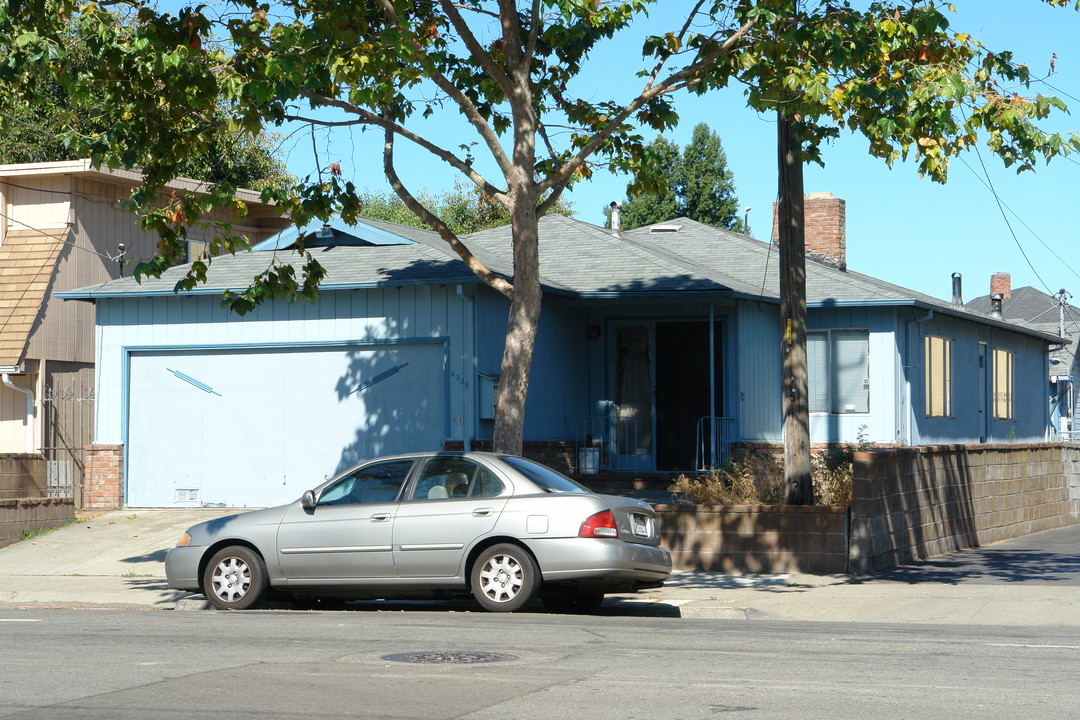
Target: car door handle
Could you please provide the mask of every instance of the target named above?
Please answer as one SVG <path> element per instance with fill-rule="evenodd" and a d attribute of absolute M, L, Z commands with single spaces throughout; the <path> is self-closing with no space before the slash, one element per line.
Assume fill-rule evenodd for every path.
<path fill-rule="evenodd" d="M 391 516 L 389 513 L 380 513 L 374 514 L 370 518 L 372 522 L 384 522 L 390 520 Z"/>
<path fill-rule="evenodd" d="M 486 517 L 492 515 L 493 511 L 493 508 L 487 507 L 485 508 L 477 508 L 473 510 L 472 515 L 475 517 Z"/>

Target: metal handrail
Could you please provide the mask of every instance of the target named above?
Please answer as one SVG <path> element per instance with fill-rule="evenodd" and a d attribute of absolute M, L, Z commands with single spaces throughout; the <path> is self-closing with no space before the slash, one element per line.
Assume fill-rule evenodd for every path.
<path fill-rule="evenodd" d="M 728 417 L 704 416 L 697 421 L 695 435 L 695 465 L 698 470 L 706 470 L 713 467 L 717 467 L 726 459 L 731 458 L 731 445 L 734 439 L 734 427 L 735 419 Z"/>

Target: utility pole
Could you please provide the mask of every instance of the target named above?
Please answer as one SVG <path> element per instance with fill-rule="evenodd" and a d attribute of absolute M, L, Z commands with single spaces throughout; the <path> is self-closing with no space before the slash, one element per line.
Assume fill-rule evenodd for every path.
<path fill-rule="evenodd" d="M 782 342 L 782 402 L 785 486 L 785 502 L 791 505 L 809 505 L 814 503 L 811 476 L 808 393 L 808 370 L 806 340 L 806 285 L 803 168 L 796 136 L 796 120 L 780 108 L 778 112 L 778 159 L 779 171 L 778 232 L 780 275 L 780 303 Z"/>

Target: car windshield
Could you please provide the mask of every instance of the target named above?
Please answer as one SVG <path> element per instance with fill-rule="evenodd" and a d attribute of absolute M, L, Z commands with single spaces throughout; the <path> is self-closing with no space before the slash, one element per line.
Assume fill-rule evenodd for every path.
<path fill-rule="evenodd" d="M 507 456 L 502 458 L 505 463 L 522 474 L 546 492 L 553 493 L 591 494 L 591 491 L 571 479 L 548 467 L 523 458 Z"/>

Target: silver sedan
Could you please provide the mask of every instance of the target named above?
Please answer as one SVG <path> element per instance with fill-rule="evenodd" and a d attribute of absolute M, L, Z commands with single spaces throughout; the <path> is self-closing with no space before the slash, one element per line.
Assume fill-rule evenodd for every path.
<path fill-rule="evenodd" d="M 170 587 L 204 594 L 219 609 L 244 609 L 257 605 L 270 593 L 288 595 L 299 605 L 364 598 L 420 597 L 469 592 L 489 611 L 516 611 L 539 597 L 551 611 L 591 612 L 601 604 L 604 594 L 660 587 L 671 571 L 670 554 L 660 546 L 656 512 L 647 504 L 631 498 L 596 494 L 550 468 L 520 457 L 482 453 L 423 453 L 382 458 L 363 463 L 339 475 L 287 505 L 219 518 L 192 526 L 166 557 L 166 572 Z"/>

